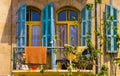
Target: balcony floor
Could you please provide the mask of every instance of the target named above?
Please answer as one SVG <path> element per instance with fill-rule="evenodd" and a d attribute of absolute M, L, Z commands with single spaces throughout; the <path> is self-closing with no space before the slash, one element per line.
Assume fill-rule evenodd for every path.
<path fill-rule="evenodd" d="M 45 70 L 45 72 L 44 73 L 40 73 L 40 70 L 13 70 L 12 72 L 14 76 L 60 76 L 61 73 L 63 73 L 67 75 L 68 71 L 69 70 Z M 72 70 L 72 76 L 77 76 L 81 75 L 82 76 L 90 76 L 92 72 L 92 70 L 79 70 L 81 71 L 76 70 Z"/>

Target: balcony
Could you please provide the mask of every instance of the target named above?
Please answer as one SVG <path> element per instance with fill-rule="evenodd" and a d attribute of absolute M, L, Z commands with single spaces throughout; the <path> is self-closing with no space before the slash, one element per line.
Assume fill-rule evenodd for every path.
<path fill-rule="evenodd" d="M 77 76 L 79 75 L 86 76 L 90 76 L 90 75 L 93 71 L 93 64 L 91 59 L 86 59 L 86 57 L 83 57 L 85 56 L 83 52 L 83 55 L 82 59 L 77 60 L 76 58 L 76 60 L 73 58 L 77 57 L 75 56 L 71 54 L 70 54 L 66 56 L 63 54 L 66 52 L 62 52 L 66 50 L 64 47 L 47 47 L 47 64 L 43 65 L 35 64 L 26 64 L 25 61 L 25 51 L 24 47 L 14 47 L 13 50 L 14 50 L 13 53 L 13 74 L 16 76 L 54 76 L 52 75 L 57 76 L 58 74 L 58 76 L 63 73 L 66 75 L 69 73 L 69 67 L 72 67 L 71 71 L 73 76 Z M 51 51 L 53 51 L 53 49 L 56 54 L 56 61 L 55 63 L 56 69 L 53 69 L 52 66 L 53 66 L 52 64 Z M 41 72 L 41 68 L 42 70 L 44 67 L 44 73 Z M 35 66 L 37 67 L 33 69 L 34 66 Z M 72 66 L 71 64 L 72 62 Z M 55 51 L 56 50 L 58 51 Z"/>

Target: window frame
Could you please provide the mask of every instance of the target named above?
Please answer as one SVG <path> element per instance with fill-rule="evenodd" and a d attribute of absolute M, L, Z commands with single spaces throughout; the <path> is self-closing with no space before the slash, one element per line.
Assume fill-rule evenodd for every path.
<path fill-rule="evenodd" d="M 56 25 L 58 26 L 59 25 L 63 25 L 61 24 L 66 25 L 67 25 L 67 37 L 68 41 L 67 39 L 67 44 L 70 44 L 70 36 L 71 38 L 70 33 L 70 26 L 76 25 L 75 24 L 76 21 L 78 23 L 77 27 L 78 25 L 78 45 L 80 45 L 80 31 L 79 33 L 80 29 L 80 11 L 78 9 L 71 6 L 65 6 L 63 7 L 62 7 L 56 11 Z M 58 20 L 58 16 L 59 12 L 66 10 L 67 11 L 67 15 L 66 16 L 68 16 L 68 11 L 72 10 L 76 12 L 78 15 L 78 20 L 73 20 L 75 21 L 65 19 L 67 20 L 65 21 L 60 21 Z M 66 17 L 66 18 L 67 18 L 68 17 Z"/>
<path fill-rule="evenodd" d="M 36 26 L 40 26 L 40 45 L 42 45 L 42 25 L 41 18 L 42 20 L 41 16 L 42 18 L 41 14 L 41 10 L 40 10 L 37 8 L 30 6 L 29 7 L 28 5 L 27 10 L 31 10 L 30 11 L 29 17 L 30 16 L 27 22 L 27 19 L 26 22 L 26 26 L 28 26 L 30 30 L 27 30 L 30 32 L 26 34 L 29 34 L 29 37 L 26 38 L 28 38 L 27 42 L 28 41 L 27 45 L 28 44 L 27 46 L 32 46 L 32 27 L 38 25 Z M 32 21 L 32 15 L 31 17 L 32 13 L 31 15 L 32 10 L 33 10 L 37 11 L 40 15 L 40 21 Z"/>

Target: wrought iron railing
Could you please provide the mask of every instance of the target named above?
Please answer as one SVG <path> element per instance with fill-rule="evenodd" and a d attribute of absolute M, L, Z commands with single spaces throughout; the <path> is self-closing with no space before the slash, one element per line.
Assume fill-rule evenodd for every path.
<path fill-rule="evenodd" d="M 22 65 L 26 65 L 25 62 L 25 51 L 24 47 L 14 47 L 13 50 L 13 70 L 21 70 L 22 69 Z M 61 64 L 62 62 L 61 67 L 61 69 L 64 69 L 65 65 L 64 67 L 64 63 L 66 66 L 66 61 L 69 65 L 69 60 L 64 56 L 63 51 L 65 51 L 64 47 L 47 47 L 47 52 L 50 52 L 51 49 L 58 50 L 56 51 L 57 57 L 56 64 L 60 62 Z M 74 61 L 73 59 L 72 63 L 76 65 L 74 67 L 78 68 L 79 69 L 83 69 L 86 70 L 84 69 L 88 70 L 92 70 L 93 64 L 93 63 L 92 59 L 87 60 L 89 59 L 85 60 L 87 59 L 80 59 L 82 60 L 79 59 L 78 61 Z M 51 66 L 50 64 L 49 66 Z"/>

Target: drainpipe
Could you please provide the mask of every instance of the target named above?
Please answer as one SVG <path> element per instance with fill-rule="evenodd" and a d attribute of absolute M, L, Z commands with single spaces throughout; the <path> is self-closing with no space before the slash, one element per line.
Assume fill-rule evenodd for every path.
<path fill-rule="evenodd" d="M 112 62 L 114 59 L 114 54 L 111 53 L 110 56 L 110 76 L 111 76 L 115 75 L 116 76 L 113 72 L 114 70 L 112 69 L 115 69 L 116 70 L 112 63 Z M 110 5 L 112 5 L 112 0 L 108 1 L 110 2 Z"/>
<path fill-rule="evenodd" d="M 110 0 L 110 4 L 112 5 L 112 0 Z"/>
<path fill-rule="evenodd" d="M 98 27 L 98 16 L 99 18 L 98 13 L 98 3 L 97 5 L 96 0 L 95 1 L 95 30 L 99 30 Z M 99 73 L 100 71 L 100 54 L 98 54 L 96 62 L 96 73 Z M 98 38 L 95 34 L 95 48 L 98 49 L 99 48 L 98 43 Z"/>

